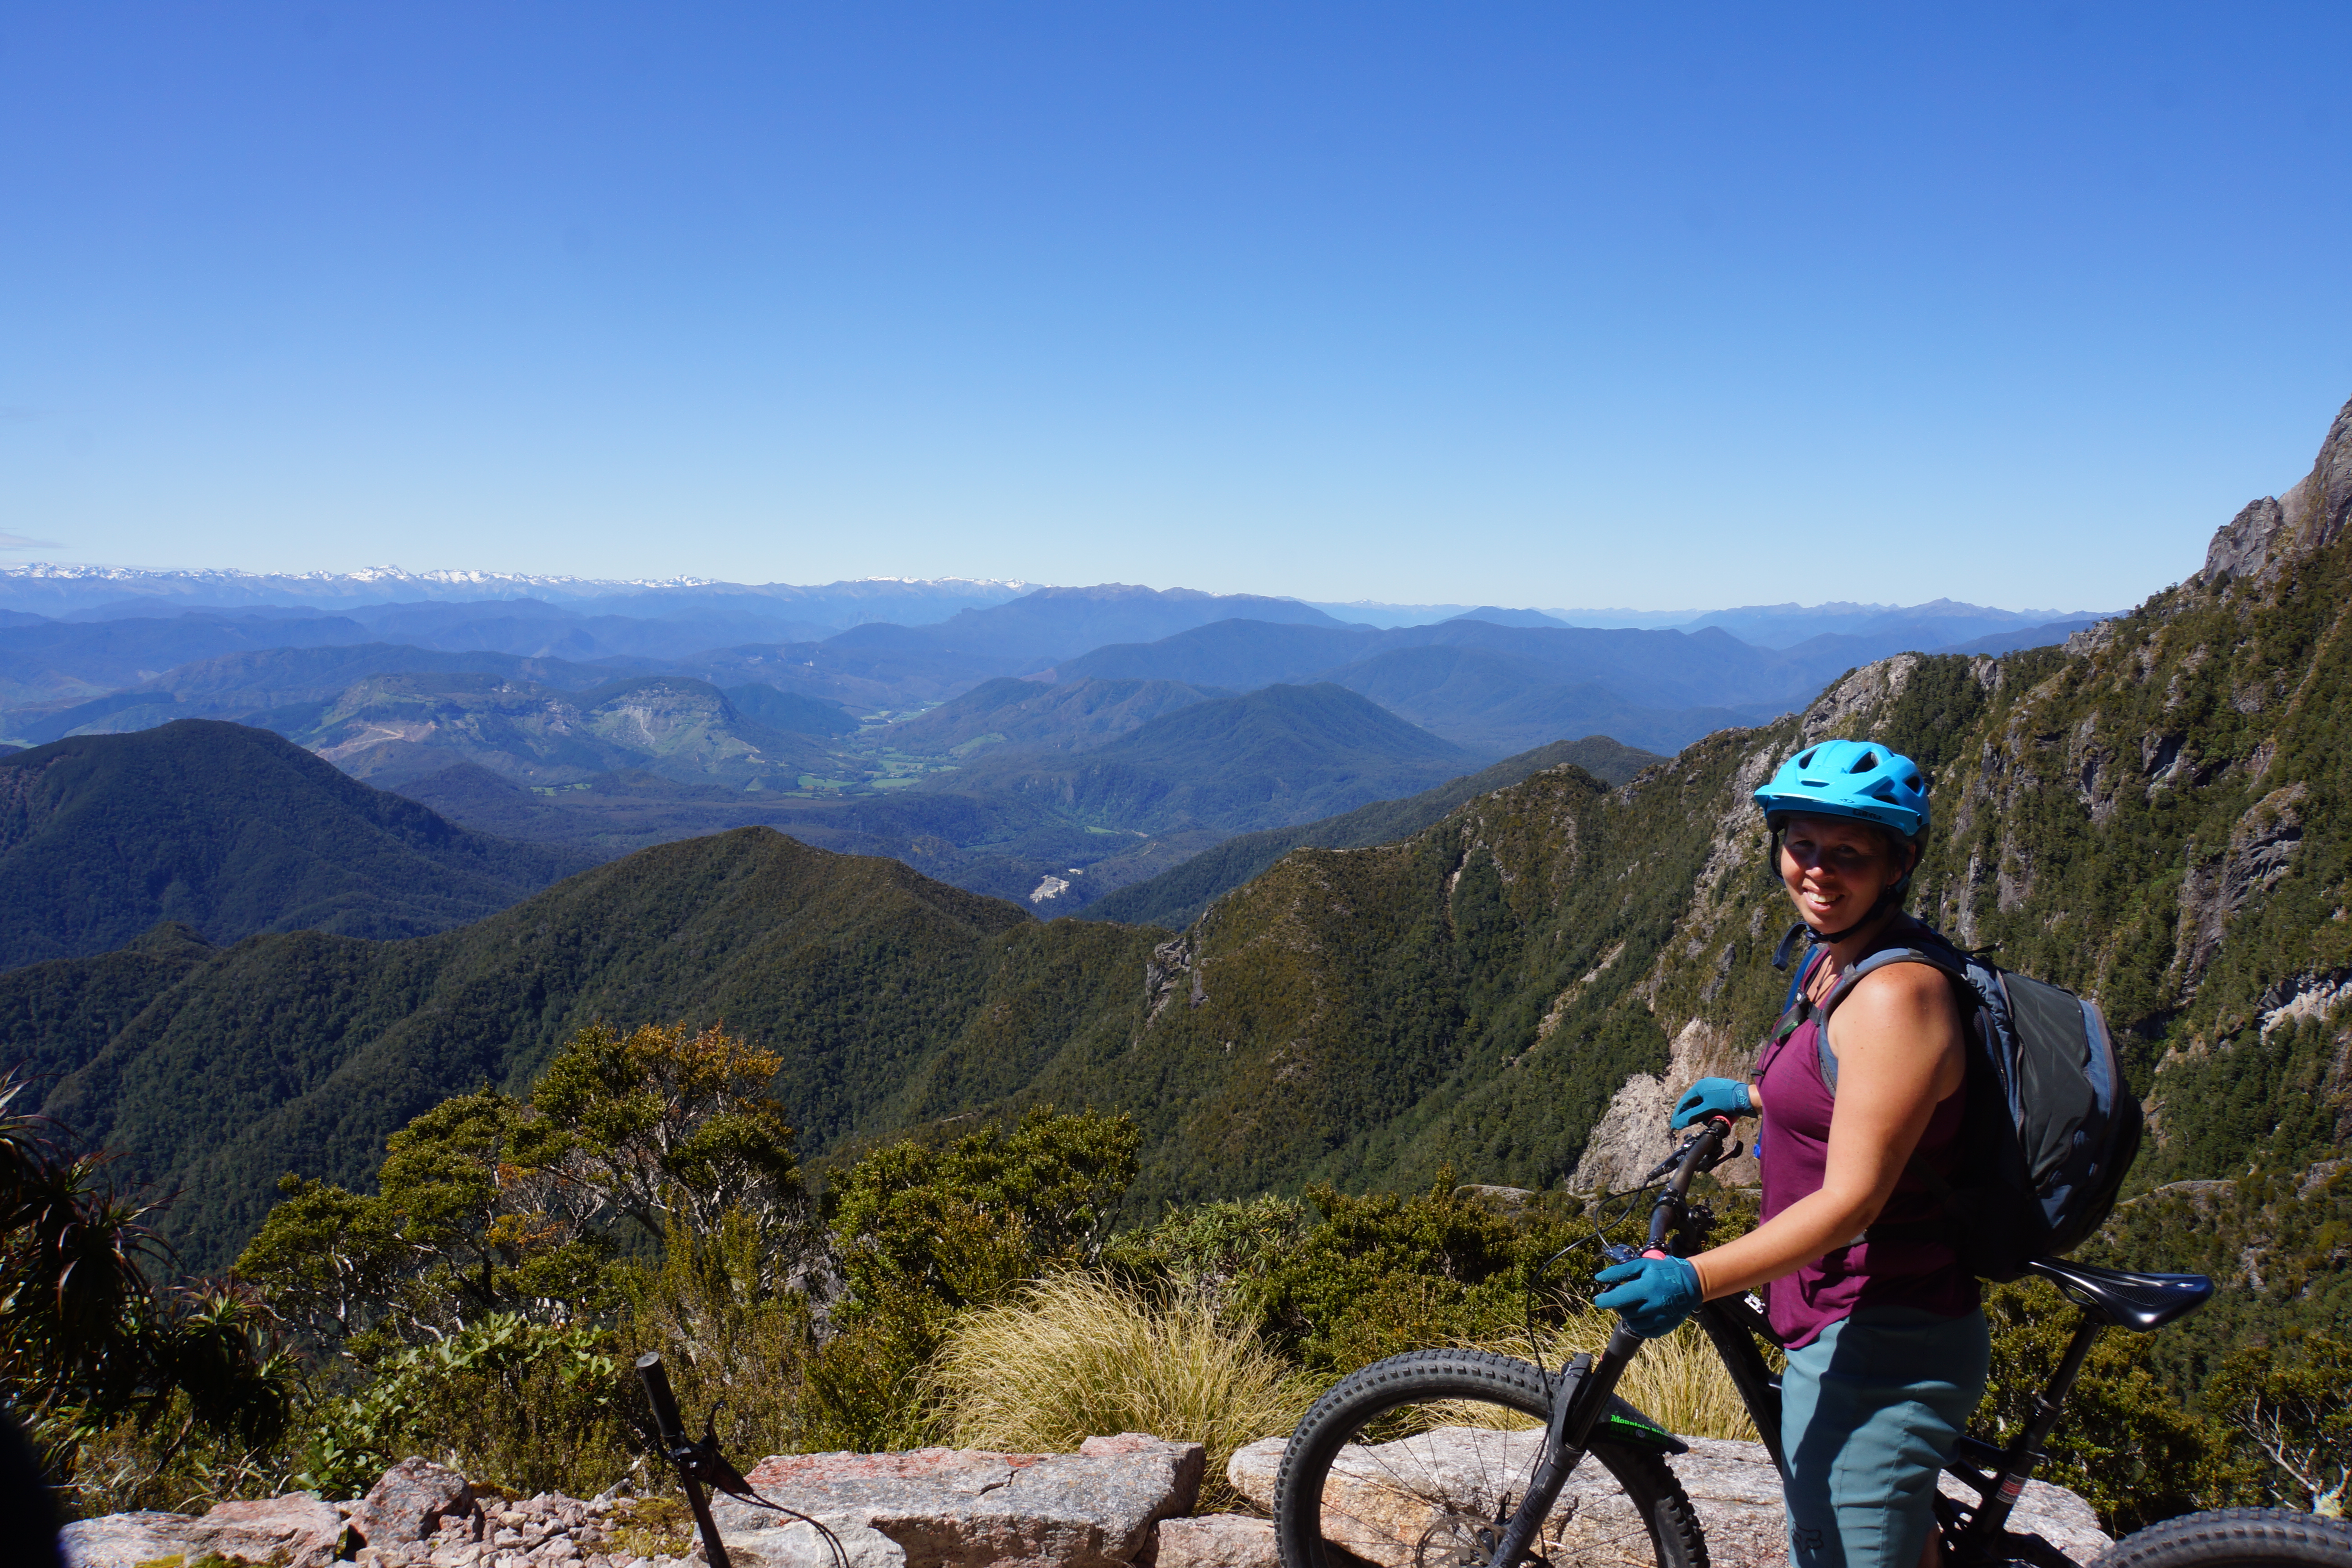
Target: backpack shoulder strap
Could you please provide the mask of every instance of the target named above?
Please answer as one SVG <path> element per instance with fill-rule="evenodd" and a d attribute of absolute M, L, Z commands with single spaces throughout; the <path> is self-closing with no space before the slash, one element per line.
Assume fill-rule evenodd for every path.
<path fill-rule="evenodd" d="M 1929 946 L 1887 948 L 1868 955 L 1840 977 L 1838 984 L 1819 1002 L 1815 1011 L 1825 1027 L 1829 1016 L 1863 977 L 1892 964 L 1906 963 L 1922 963 L 1937 969 L 1951 978 L 1973 988 L 1965 958 Z"/>
<path fill-rule="evenodd" d="M 1958 988 L 1964 997 L 1973 999 L 1981 996 L 1979 984 L 1970 973 L 1968 956 L 1936 941 L 1917 945 L 1888 948 L 1868 954 L 1846 973 L 1813 1009 L 1818 1022 L 1816 1039 L 1821 1077 L 1832 1096 L 1836 1095 L 1838 1062 L 1828 1037 L 1831 1014 L 1866 974 L 1895 963 L 1918 963 L 1941 971 Z"/>

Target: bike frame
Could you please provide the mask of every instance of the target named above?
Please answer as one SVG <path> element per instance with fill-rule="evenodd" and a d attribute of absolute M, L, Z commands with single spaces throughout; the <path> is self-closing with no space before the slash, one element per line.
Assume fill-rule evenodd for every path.
<path fill-rule="evenodd" d="M 2022 1559 L 2042 1568 L 2077 1568 L 2072 1559 L 2037 1536 L 2009 1533 L 2006 1523 L 2027 1482 L 2046 1456 L 2042 1449 L 2103 1325 L 2085 1314 L 2050 1380 L 2032 1399 L 2032 1417 L 2005 1448 L 1964 1436 L 1943 1469 L 1978 1493 L 1974 1506 L 1937 1496 L 1937 1523 L 1956 1568 Z M 1598 1361 L 1580 1353 L 1560 1374 L 1542 1458 L 1524 1496 L 1497 1542 L 1492 1563 L 1517 1563 L 1583 1452 L 1625 1369 L 1646 1342 L 1620 1322 Z M 1760 1312 L 1744 1297 L 1706 1302 L 1694 1315 L 1725 1364 L 1775 1464 L 1786 1477 L 1787 1463 L 1780 1438 L 1781 1384 L 1759 1347 L 1782 1342 Z M 1719 1117 L 1710 1119 L 1680 1152 L 1651 1210 L 1646 1256 L 1684 1256 L 1704 1248 L 1714 1223 L 1712 1212 L 1687 1200 L 1695 1175 L 1723 1162 L 1731 1123 Z"/>

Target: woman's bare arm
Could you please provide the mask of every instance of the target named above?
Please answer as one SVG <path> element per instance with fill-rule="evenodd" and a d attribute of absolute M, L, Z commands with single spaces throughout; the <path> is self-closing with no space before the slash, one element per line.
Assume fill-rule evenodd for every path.
<path fill-rule="evenodd" d="M 1960 1020 L 1945 975 L 1929 966 L 1903 963 L 1874 971 L 1857 984 L 1832 1017 L 1839 1076 L 1823 1185 L 1748 1235 L 1692 1258 L 1707 1299 L 1733 1294 L 1790 1273 L 1855 1237 L 1877 1218 L 1891 1196 L 1938 1102 L 1959 1086 L 1965 1072 Z"/>

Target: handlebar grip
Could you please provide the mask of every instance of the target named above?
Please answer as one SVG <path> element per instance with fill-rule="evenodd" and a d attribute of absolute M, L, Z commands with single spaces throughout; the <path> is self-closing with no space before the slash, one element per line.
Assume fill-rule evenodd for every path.
<path fill-rule="evenodd" d="M 666 1450 L 674 1449 L 684 1438 L 683 1421 L 659 1352 L 647 1352 L 637 1359 L 635 1365 L 646 1391 L 657 1430 Z"/>

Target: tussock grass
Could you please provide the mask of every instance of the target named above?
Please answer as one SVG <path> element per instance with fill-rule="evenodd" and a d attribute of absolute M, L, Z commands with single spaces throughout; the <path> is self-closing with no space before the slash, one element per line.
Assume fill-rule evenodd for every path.
<path fill-rule="evenodd" d="M 1714 1348 L 1696 1323 L 1686 1321 L 1671 1334 L 1647 1342 L 1618 1385 L 1617 1394 L 1658 1424 L 1681 1436 L 1754 1440 L 1758 1436 L 1727 1370 Z M 1618 1320 L 1614 1313 L 1588 1310 L 1572 1313 L 1559 1328 L 1544 1331 L 1532 1340 L 1526 1332 L 1465 1343 L 1471 1348 L 1500 1352 L 1557 1370 L 1576 1352 L 1600 1356 Z M 1463 1412 L 1464 1424 L 1516 1425 L 1507 1413 L 1480 1406 L 1488 1419 L 1475 1422 L 1469 1410 Z"/>
<path fill-rule="evenodd" d="M 1225 1479 L 1225 1465 L 1234 1449 L 1268 1436 L 1286 1435 L 1315 1395 L 1313 1386 L 1259 1342 L 1255 1333 L 1196 1300 L 1163 1304 L 1094 1275 L 1068 1272 L 1034 1282 L 1008 1301 L 967 1314 L 957 1322 L 930 1373 L 959 1446 L 1047 1452 L 1072 1452 L 1087 1436 L 1136 1432 L 1202 1443 L 1208 1453 L 1201 1508 L 1204 1512 L 1238 1504 Z"/>

